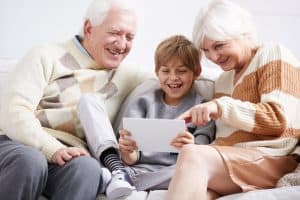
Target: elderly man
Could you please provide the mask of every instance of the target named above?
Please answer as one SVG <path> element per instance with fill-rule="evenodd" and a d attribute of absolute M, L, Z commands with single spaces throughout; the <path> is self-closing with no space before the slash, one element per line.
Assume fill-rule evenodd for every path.
<path fill-rule="evenodd" d="M 126 57 L 131 48 L 136 29 L 136 14 L 119 1 L 105 0 L 94 0 L 87 11 L 81 35 L 61 44 L 39 46 L 30 51 L 18 64 L 10 76 L 9 82 L 1 100 L 0 123 L 1 132 L 0 139 L 0 199 L 37 199 L 42 193 L 52 199 L 84 200 L 95 199 L 98 193 L 104 192 L 110 178 L 104 171 L 97 160 L 91 157 L 87 151 L 84 132 L 76 113 L 77 102 L 84 93 L 96 93 L 105 105 L 109 119 L 113 120 L 121 102 L 132 89 L 148 76 L 140 69 L 120 65 L 121 61 Z"/>

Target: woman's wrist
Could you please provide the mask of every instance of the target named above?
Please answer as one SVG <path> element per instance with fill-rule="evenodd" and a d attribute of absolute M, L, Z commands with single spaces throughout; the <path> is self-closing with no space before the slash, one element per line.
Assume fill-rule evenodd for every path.
<path fill-rule="evenodd" d="M 217 110 L 216 116 L 214 117 L 215 119 L 213 120 L 219 119 L 222 115 L 222 110 L 219 104 L 217 99 L 215 99 L 212 101 L 216 104 Z"/>

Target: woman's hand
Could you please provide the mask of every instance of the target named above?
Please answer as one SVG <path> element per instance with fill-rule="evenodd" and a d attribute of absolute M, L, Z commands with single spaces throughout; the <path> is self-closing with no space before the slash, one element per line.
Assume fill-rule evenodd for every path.
<path fill-rule="evenodd" d="M 119 141 L 119 146 L 122 160 L 128 165 L 132 165 L 132 164 L 136 163 L 138 157 L 137 152 L 137 146 L 135 141 L 129 138 L 131 135 L 131 133 L 125 130 L 120 130 L 119 133 L 120 136 Z"/>
<path fill-rule="evenodd" d="M 90 156 L 90 154 L 88 152 L 81 148 L 77 147 L 65 147 L 60 149 L 54 153 L 51 159 L 51 162 L 58 164 L 60 166 L 62 166 L 67 162 L 71 160 L 76 157 L 83 156 Z"/>
<path fill-rule="evenodd" d="M 171 145 L 175 147 L 176 149 L 180 150 L 184 145 L 189 144 L 194 144 L 195 140 L 194 142 L 194 137 L 190 132 L 186 131 L 184 132 L 179 134 L 171 141 Z"/>
<path fill-rule="evenodd" d="M 218 119 L 221 115 L 221 111 L 220 111 L 216 101 L 211 101 L 204 103 L 194 106 L 188 110 L 178 117 L 179 119 L 183 119 L 187 122 L 190 122 L 196 125 L 201 126 L 205 125 L 207 123 L 212 119 L 214 120 Z"/>

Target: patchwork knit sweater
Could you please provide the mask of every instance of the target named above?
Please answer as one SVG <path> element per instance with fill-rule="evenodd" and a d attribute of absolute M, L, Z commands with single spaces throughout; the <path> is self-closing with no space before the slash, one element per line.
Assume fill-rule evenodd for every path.
<path fill-rule="evenodd" d="M 280 156 L 289 154 L 295 151 L 300 134 L 300 63 L 287 49 L 279 45 L 264 46 L 259 49 L 246 70 L 236 83 L 234 83 L 234 71 L 224 72 L 220 77 L 216 83 L 216 100 L 218 105 L 222 112 L 221 118 L 216 121 L 217 130 L 215 143 L 219 145 L 233 145 L 245 147 L 256 147 L 260 150 L 268 154 L 276 156 Z"/>
<path fill-rule="evenodd" d="M 131 90 L 144 80 L 150 75 L 140 67 L 128 66 L 121 65 L 115 70 L 106 70 L 96 64 L 89 56 L 84 54 L 71 40 L 62 44 L 41 46 L 35 48 L 20 61 L 14 70 L 10 75 L 5 92 L 2 94 L 0 116 L 0 122 L 1 134 L 6 134 L 11 138 L 38 149 L 42 151 L 49 161 L 56 151 L 66 145 L 71 146 L 85 146 L 83 129 L 77 117 L 76 107 L 81 94 L 86 93 L 97 93 L 103 101 L 106 107 L 110 120 L 113 121 L 121 103 Z"/>

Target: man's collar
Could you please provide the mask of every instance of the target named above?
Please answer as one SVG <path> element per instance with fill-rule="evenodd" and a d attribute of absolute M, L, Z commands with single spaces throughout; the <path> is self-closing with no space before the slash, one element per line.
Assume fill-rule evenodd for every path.
<path fill-rule="evenodd" d="M 73 38 L 73 41 L 75 45 L 82 53 L 86 55 L 92 59 L 92 58 L 84 47 L 81 43 L 82 39 L 82 37 L 78 35 L 74 35 L 76 36 Z"/>

